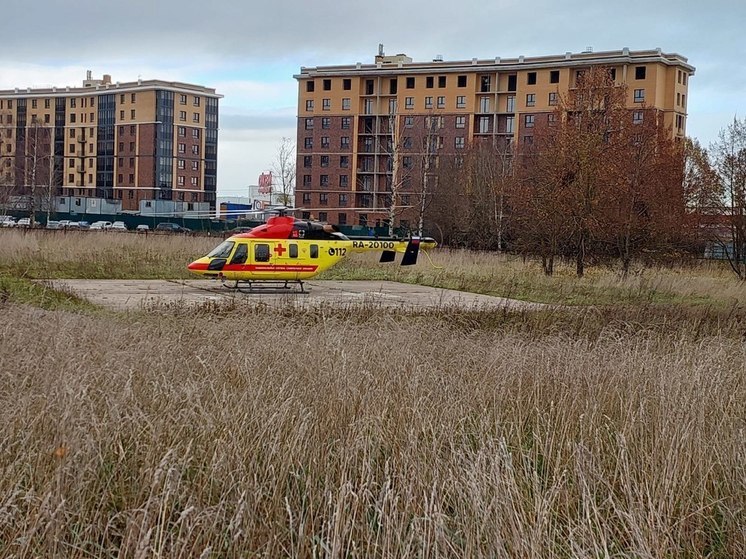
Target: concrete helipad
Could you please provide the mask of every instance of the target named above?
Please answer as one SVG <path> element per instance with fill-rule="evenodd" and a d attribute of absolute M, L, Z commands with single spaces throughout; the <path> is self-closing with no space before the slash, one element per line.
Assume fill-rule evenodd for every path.
<path fill-rule="evenodd" d="M 253 293 L 238 292 L 224 287 L 220 282 L 212 280 L 92 280 L 71 279 L 51 281 L 51 285 L 57 289 L 66 289 L 95 304 L 118 310 L 151 308 L 159 305 L 216 303 L 235 301 L 278 307 L 289 306 L 316 307 L 324 305 L 337 305 L 345 307 L 360 305 L 370 305 L 390 308 L 433 309 L 450 307 L 474 310 L 485 309 L 539 310 L 547 305 L 490 296 L 416 285 L 385 281 L 314 281 L 304 282 L 308 293 L 268 291 Z"/>

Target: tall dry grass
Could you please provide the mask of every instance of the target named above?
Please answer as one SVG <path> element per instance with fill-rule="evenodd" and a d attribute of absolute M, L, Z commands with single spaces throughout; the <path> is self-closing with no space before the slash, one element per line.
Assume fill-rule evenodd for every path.
<path fill-rule="evenodd" d="M 249 308 L 182 309 L 107 317 L 45 311 L 5 304 L 0 335 L 0 556 L 30 557 L 746 557 L 746 391 L 743 325 L 733 321 L 649 319 L 653 311 L 591 311 L 569 315 L 430 314 L 417 316 L 378 310 L 271 313 Z"/>

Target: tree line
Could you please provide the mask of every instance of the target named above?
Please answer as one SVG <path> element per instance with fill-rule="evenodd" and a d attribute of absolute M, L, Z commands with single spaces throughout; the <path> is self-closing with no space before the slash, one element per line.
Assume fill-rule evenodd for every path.
<path fill-rule="evenodd" d="M 643 257 L 668 258 L 685 254 L 701 254 L 707 247 L 716 247 L 740 279 L 746 278 L 746 120 L 734 119 L 708 151 L 692 139 L 676 139 L 664 120 L 664 112 L 643 105 L 631 110 L 626 103 L 627 89 L 615 84 L 606 68 L 589 68 L 578 78 L 577 87 L 565 95 L 558 95 L 554 112 L 524 116 L 519 142 L 477 138 L 463 155 L 453 157 L 439 166 L 438 178 L 427 205 L 427 226 L 449 245 L 491 250 L 504 250 L 541 257 L 545 274 L 552 275 L 556 258 L 573 258 L 577 275 L 583 277 L 588 262 L 617 258 L 624 273 L 628 273 L 633 260 Z"/>

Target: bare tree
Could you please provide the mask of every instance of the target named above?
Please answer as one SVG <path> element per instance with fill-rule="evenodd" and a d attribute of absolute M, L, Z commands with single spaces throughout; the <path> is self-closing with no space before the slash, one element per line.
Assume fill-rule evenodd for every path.
<path fill-rule="evenodd" d="M 711 153 L 713 168 L 717 174 L 719 190 L 718 195 L 718 211 L 721 228 L 713 227 L 713 239 L 720 247 L 735 274 L 742 280 L 746 280 L 746 118 L 741 120 L 734 118 L 733 122 L 721 131 L 717 140 L 711 147 Z"/>
<path fill-rule="evenodd" d="M 277 177 L 279 190 L 275 195 L 277 203 L 285 206 L 289 206 L 294 196 L 296 172 L 296 166 L 295 143 L 289 138 L 283 137 L 278 148 L 276 157 L 272 165 L 272 170 L 275 177 Z"/>

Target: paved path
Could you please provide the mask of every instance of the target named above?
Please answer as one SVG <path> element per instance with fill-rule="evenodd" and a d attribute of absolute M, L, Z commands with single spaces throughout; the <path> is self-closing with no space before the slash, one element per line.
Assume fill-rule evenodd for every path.
<path fill-rule="evenodd" d="M 539 310 L 548 306 L 542 304 L 431 287 L 386 281 L 305 281 L 307 294 L 278 290 L 255 293 L 236 292 L 228 289 L 215 280 L 92 280 L 70 279 L 51 281 L 53 287 L 69 290 L 97 305 L 119 310 L 146 308 L 152 306 L 177 303 L 194 304 L 235 300 L 241 300 L 279 307 L 290 305 L 306 307 L 317 307 L 323 305 L 338 305 L 344 307 L 360 305 L 369 305 L 393 308 L 425 309 L 456 308 L 477 310 L 488 309 Z"/>

